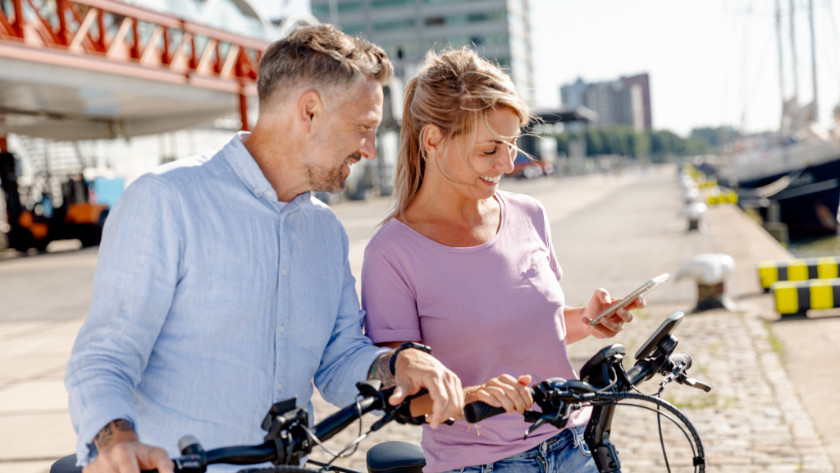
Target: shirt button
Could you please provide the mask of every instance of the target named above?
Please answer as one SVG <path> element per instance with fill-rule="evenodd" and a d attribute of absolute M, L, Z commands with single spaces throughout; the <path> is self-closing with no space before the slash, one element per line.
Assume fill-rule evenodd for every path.
<path fill-rule="evenodd" d="M 287 269 L 285 268 L 283 268 L 281 272 L 284 277 L 287 273 Z"/>
<path fill-rule="evenodd" d="M 279 327 L 279 331 L 280 333 L 284 333 L 285 331 L 285 327 L 284 325 L 280 325 Z"/>
<path fill-rule="evenodd" d="M 278 391 L 282 391 L 283 386 L 282 384 L 278 384 L 277 387 L 277 389 Z"/>

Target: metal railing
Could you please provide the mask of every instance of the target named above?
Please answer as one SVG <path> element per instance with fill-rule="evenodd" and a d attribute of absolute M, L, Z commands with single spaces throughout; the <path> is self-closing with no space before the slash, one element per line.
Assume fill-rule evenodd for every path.
<path fill-rule="evenodd" d="M 268 45 L 267 41 L 243 36 L 203 25 L 184 19 L 112 0 L 0 0 L 0 56 L 125 75 L 173 83 L 183 83 L 239 95 L 243 128 L 247 128 L 245 97 L 256 94 L 257 68 L 262 55 Z"/>

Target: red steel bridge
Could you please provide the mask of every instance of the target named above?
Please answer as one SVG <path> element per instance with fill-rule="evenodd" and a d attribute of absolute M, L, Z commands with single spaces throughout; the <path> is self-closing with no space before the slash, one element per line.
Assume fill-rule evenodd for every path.
<path fill-rule="evenodd" d="M 112 0 L 0 0 L 0 151 L 5 151 L 5 136 L 10 133 L 59 140 L 75 140 L 126 137 L 166 132 L 193 126 L 217 117 L 239 114 L 242 129 L 248 130 L 248 100 L 256 94 L 257 65 L 269 41 L 242 36 L 167 14 Z"/>

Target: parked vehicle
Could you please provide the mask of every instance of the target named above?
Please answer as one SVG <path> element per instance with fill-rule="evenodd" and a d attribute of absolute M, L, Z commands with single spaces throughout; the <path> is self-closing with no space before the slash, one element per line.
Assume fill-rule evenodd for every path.
<path fill-rule="evenodd" d="M 23 252 L 33 248 L 41 252 L 45 251 L 49 243 L 57 240 L 78 239 L 83 247 L 99 245 L 103 226 L 111 206 L 92 201 L 87 181 L 81 176 L 66 178 L 56 186 L 48 179 L 41 180 L 26 192 L 26 199 L 22 197 L 16 174 L 16 164 L 14 156 L 10 153 L 0 153 L 0 179 L 6 204 L 6 213 L 7 225 L 4 225 L 8 247 Z"/>
<path fill-rule="evenodd" d="M 553 174 L 553 166 L 539 157 L 530 157 L 521 153 L 516 156 L 514 163 L 514 170 L 506 174 L 506 176 L 518 178 L 525 178 L 530 179 Z"/>

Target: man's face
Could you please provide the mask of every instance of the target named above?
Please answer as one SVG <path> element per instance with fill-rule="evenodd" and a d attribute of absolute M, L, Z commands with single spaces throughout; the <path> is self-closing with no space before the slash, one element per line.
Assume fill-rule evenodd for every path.
<path fill-rule="evenodd" d="M 375 132 L 382 119 L 382 111 L 383 95 L 382 88 L 375 80 L 365 79 L 347 88 L 326 93 L 322 99 L 325 105 L 325 116 L 314 136 L 315 146 L 307 170 L 312 190 L 337 193 L 344 189 L 346 180 L 350 173 L 350 166 L 363 158 L 372 160 L 376 157 Z"/>

